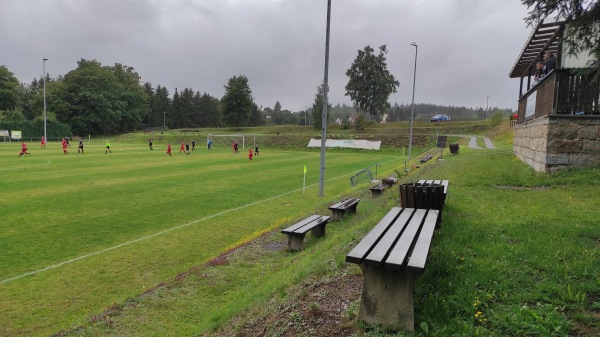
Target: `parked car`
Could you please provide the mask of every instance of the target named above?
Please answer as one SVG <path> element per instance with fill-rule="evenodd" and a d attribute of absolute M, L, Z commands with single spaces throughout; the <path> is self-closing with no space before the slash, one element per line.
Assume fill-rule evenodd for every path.
<path fill-rule="evenodd" d="M 450 117 L 448 115 L 444 114 L 439 114 L 437 115 L 436 115 L 431 118 L 431 122 L 437 122 L 450 121 Z"/>

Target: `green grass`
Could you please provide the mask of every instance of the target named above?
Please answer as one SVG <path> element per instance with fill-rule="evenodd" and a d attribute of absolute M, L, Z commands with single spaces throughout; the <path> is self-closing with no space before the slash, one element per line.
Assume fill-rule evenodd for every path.
<path fill-rule="evenodd" d="M 68 155 L 63 155 L 57 143 L 52 143 L 43 151 L 38 144 L 28 144 L 32 155 L 18 158 L 19 143 L 0 144 L 0 205 L 0 283 L 0 335 L 45 335 L 82 324 L 111 305 L 121 303 L 192 267 L 206 262 L 239 243 L 276 226 L 310 214 L 348 188 L 350 174 L 369 165 L 400 159 L 391 156 L 343 152 L 328 154 L 325 198 L 318 198 L 319 152 L 282 152 L 263 148 L 259 157 L 250 163 L 245 153 L 234 155 L 228 150 L 198 150 L 190 156 L 180 154 L 177 145 L 171 158 L 166 155 L 164 144 L 155 143 L 155 151 L 149 151 L 146 144 L 112 142 L 112 154 L 104 154 L 103 141 L 86 144 L 85 154 L 78 154 L 73 146 Z M 302 194 L 303 168 L 307 164 L 306 192 Z"/>
<path fill-rule="evenodd" d="M 0 246 L 11 254 L 11 258 L 0 257 L 0 275 L 5 278 L 177 226 L 290 191 L 296 192 L 199 222 L 107 252 L 0 285 L 0 335 L 45 335 L 82 325 L 68 335 L 95 336 L 231 335 L 241 326 L 271 312 L 287 301 L 301 300 L 306 281 L 361 272 L 356 265 L 343 262 L 346 254 L 394 204 L 398 195 L 390 189 L 383 198 L 372 199 L 365 185 L 349 189 L 347 176 L 327 182 L 326 199 L 316 198 L 317 186 L 311 186 L 302 196 L 300 171 L 306 162 L 310 176 L 307 185 L 318 181 L 318 152 L 263 150 L 262 157 L 252 164 L 225 151 L 169 157 L 162 152 L 149 154 L 144 144 L 113 144 L 114 154 L 105 156 L 99 145 L 90 159 L 54 154 L 43 160 L 38 153 L 26 158 L 16 158 L 17 147 L 0 146 L 2 194 L 0 232 Z M 442 227 L 436 231 L 426 273 L 416 281 L 416 336 L 600 336 L 600 236 L 599 169 L 575 170 L 548 175 L 536 173 L 512 156 L 510 128 L 493 133 L 495 150 L 469 150 L 464 139 L 457 157 L 445 152 L 443 161 L 431 161 L 402 179 L 409 181 L 435 178 L 451 180 Z M 325 238 L 306 237 L 306 250 L 295 253 L 268 248 L 286 243 L 279 229 L 297 219 L 315 212 L 327 213 L 326 203 L 336 200 L 340 194 L 351 194 L 362 198 L 356 215 L 328 225 Z M 349 173 L 377 162 L 384 162 L 391 157 L 334 150 L 328 154 L 328 178 Z M 357 336 L 402 336 L 406 333 L 392 334 L 353 321 Z M 97 203 L 70 205 L 90 192 L 97 195 Z M 248 241 L 245 247 L 207 264 L 218 255 Z M 342 316 L 356 317 L 356 301 Z M 381 167 L 386 172 L 398 167 L 399 159 Z M 49 226 L 49 212 L 60 220 Z M 270 332 L 272 336 L 285 331 L 285 327 Z M 83 179 L 72 179 L 72 169 Z M 44 210 L 33 210 L 33 203 Z M 120 153 L 125 146 L 132 151 Z M 45 193 L 50 186 L 57 191 Z M 251 240 L 266 232 L 260 240 Z M 89 179 L 90 187 L 81 182 Z"/>

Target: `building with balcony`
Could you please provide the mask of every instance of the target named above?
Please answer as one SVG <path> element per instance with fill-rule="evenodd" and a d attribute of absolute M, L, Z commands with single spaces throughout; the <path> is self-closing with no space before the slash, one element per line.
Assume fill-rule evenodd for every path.
<path fill-rule="evenodd" d="M 510 78 L 520 78 L 518 109 L 518 118 L 514 126 L 514 137 L 513 150 L 516 156 L 539 172 L 551 172 L 570 167 L 600 166 L 600 81 L 593 82 L 594 73 L 582 73 L 591 55 L 567 55 L 562 40 L 567 22 L 539 23 L 534 29 L 509 74 Z M 548 53 L 554 54 L 556 66 L 542 77 L 536 80 L 536 65 Z"/>

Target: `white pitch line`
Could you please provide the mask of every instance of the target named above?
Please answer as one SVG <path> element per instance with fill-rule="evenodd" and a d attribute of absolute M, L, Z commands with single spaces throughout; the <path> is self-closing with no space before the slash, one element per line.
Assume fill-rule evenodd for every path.
<path fill-rule="evenodd" d="M 273 200 L 292 193 L 298 192 L 303 190 L 303 188 L 299 188 L 282 194 L 258 201 L 235 208 L 231 209 L 215 214 L 184 224 L 177 226 L 149 235 L 141 237 L 137 239 L 126 242 L 98 251 L 84 255 L 49 266 L 0 281 L 0 285 L 6 283 L 25 277 L 41 273 L 45 271 L 53 269 L 81 260 L 108 252 L 125 246 L 159 236 L 172 231 L 193 225 L 200 222 L 233 212 L 268 201 Z M 327 181 L 331 181 L 353 174 L 352 172 L 347 174 L 343 175 L 326 180 Z M 399 159 L 394 159 L 381 164 L 386 164 Z M 316 183 L 308 186 L 308 188 L 319 184 Z"/>

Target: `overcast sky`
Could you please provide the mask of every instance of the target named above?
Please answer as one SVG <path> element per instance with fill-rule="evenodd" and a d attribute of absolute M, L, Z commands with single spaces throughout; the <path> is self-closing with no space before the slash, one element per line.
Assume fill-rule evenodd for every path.
<path fill-rule="evenodd" d="M 75 69 L 79 59 L 95 59 L 104 65 L 119 63 L 135 68 L 145 82 L 167 87 L 171 94 L 186 87 L 221 98 L 228 79 L 237 75 L 247 75 L 257 105 L 273 107 L 278 100 L 284 109 L 296 111 L 312 105 L 318 84 L 323 81 L 327 0 L 0 0 L 0 65 L 4 65 L 22 81 L 28 83 L 42 75 L 42 58 L 47 57 L 46 70 L 53 78 Z M 370 45 L 377 51 L 380 45 L 387 44 L 387 67 L 400 83 L 399 91 L 390 97 L 390 103 L 411 104 L 415 51 L 410 42 L 418 43 L 418 53 L 415 102 L 485 108 L 488 95 L 489 106 L 517 109 L 519 80 L 507 77 L 531 31 L 523 21 L 528 9 L 518 0 L 332 0 L 329 82 L 330 86 L 329 102 L 352 104 L 344 89 L 348 80 L 345 73 L 357 55 L 358 50 Z"/>

